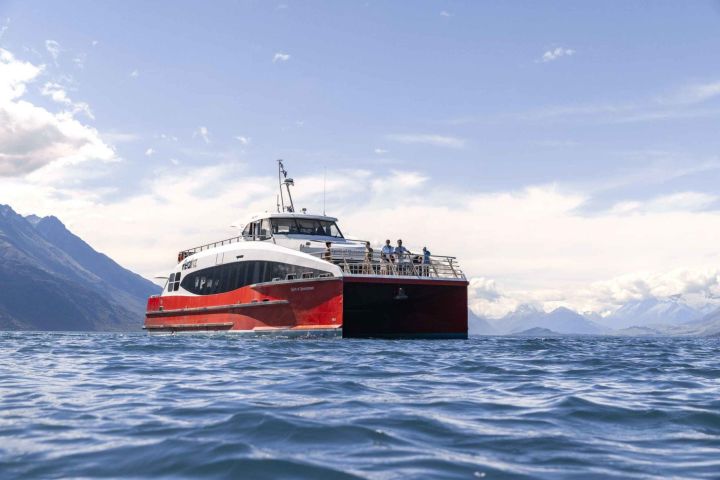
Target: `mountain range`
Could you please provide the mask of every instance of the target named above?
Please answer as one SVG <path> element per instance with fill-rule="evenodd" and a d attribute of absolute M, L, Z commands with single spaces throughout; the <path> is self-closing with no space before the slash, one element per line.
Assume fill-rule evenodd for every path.
<path fill-rule="evenodd" d="M 623 305 L 610 315 L 603 317 L 595 313 L 581 314 L 563 307 L 548 312 L 531 305 L 522 305 L 516 310 L 498 319 L 483 318 L 472 313 L 469 317 L 470 334 L 489 335 L 495 334 L 526 335 L 540 332 L 557 334 L 630 335 L 720 335 L 720 309 L 712 305 L 708 305 L 702 308 L 694 308 L 686 304 L 678 297 L 662 298 L 651 298 L 631 301 Z"/>
<path fill-rule="evenodd" d="M 55 217 L 22 216 L 6 205 L 0 205 L 0 330 L 39 330 L 124 331 L 141 329 L 147 297 L 160 292 L 160 287 L 146 279 L 122 267 L 106 255 L 98 252 L 68 229 Z M 468 310 L 470 335 L 543 334 L 687 335 L 720 335 L 720 309 L 715 310 L 711 305 L 698 309 L 685 304 L 680 297 L 652 298 L 630 301 L 608 316 L 578 313 L 562 306 L 548 313 L 534 306 L 525 305 L 499 319 L 490 319 L 479 316 Z"/>
<path fill-rule="evenodd" d="M 148 280 L 122 267 L 107 256 L 96 251 L 89 245 L 71 232 L 55 217 L 22 216 L 6 205 L 0 205 L 0 330 L 128 331 L 141 329 L 147 297 L 160 292 L 160 287 Z"/>

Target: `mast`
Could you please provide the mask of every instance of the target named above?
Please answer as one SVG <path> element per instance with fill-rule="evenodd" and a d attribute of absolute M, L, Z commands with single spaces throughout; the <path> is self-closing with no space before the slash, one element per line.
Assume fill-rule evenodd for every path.
<path fill-rule="evenodd" d="M 278 159 L 278 176 L 280 195 L 280 201 L 279 208 L 281 205 L 282 209 L 282 212 L 294 212 L 294 205 L 291 194 L 290 190 L 290 186 L 294 186 L 294 182 L 292 178 L 287 178 L 287 172 L 284 167 L 282 159 Z M 284 201 L 283 189 L 283 185 L 285 186 L 290 205 L 286 207 Z M 279 213 L 281 210 L 278 209 Z"/>

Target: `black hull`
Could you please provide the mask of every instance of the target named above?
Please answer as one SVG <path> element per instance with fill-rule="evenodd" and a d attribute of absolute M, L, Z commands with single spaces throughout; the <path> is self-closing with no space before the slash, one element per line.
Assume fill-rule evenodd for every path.
<path fill-rule="evenodd" d="M 468 334 L 467 291 L 467 281 L 451 281 L 366 277 L 350 277 L 345 279 L 343 290 L 343 338 L 392 338 L 415 339 L 466 339 Z"/>

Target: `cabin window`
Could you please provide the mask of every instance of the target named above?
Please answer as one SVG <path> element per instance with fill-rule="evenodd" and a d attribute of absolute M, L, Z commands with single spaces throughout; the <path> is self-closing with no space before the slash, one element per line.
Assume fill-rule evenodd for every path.
<path fill-rule="evenodd" d="M 318 221 L 314 220 L 306 219 L 298 219 L 297 221 L 299 233 L 307 235 L 325 235 L 324 231 L 317 233 L 322 228 Z"/>
<path fill-rule="evenodd" d="M 266 261 L 237 261 L 231 263 L 209 267 L 197 272 L 192 272 L 185 275 L 181 282 L 184 289 L 194 294 L 205 295 L 228 292 L 250 285 L 275 281 L 283 279 L 291 280 L 299 278 L 332 277 L 330 272 L 278 262 Z"/>
<path fill-rule="evenodd" d="M 298 234 L 318 236 L 326 236 L 338 238 L 343 238 L 342 234 L 335 222 L 326 220 L 321 220 L 305 218 L 273 218 L 271 222 L 272 228 L 272 232 L 276 234 Z M 262 225 L 259 230 L 262 232 Z"/>
<path fill-rule="evenodd" d="M 327 232 L 326 235 L 338 238 L 344 238 L 336 223 L 327 221 L 322 221 L 319 223 L 323 224 L 325 231 Z"/>
<path fill-rule="evenodd" d="M 178 290 L 180 286 L 181 274 L 182 273 L 179 272 L 175 273 L 171 273 L 168 280 L 167 289 L 168 292 L 177 291 L 179 291 Z"/>
<path fill-rule="evenodd" d="M 273 218 L 272 221 L 272 230 L 274 234 L 298 234 L 298 228 L 296 222 L 294 218 Z"/>
<path fill-rule="evenodd" d="M 244 237 L 248 237 L 252 234 L 250 234 L 251 225 L 253 224 L 250 224 L 246 225 L 242 233 L 243 238 Z"/>
<path fill-rule="evenodd" d="M 270 220 L 268 219 L 264 219 L 261 221 L 260 228 L 260 232 L 259 234 L 261 239 L 265 239 L 270 237 L 270 233 L 271 229 Z"/>

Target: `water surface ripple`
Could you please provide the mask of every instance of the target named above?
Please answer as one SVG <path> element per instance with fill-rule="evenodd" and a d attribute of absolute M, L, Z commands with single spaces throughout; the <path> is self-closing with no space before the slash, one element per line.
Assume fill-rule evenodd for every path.
<path fill-rule="evenodd" d="M 270 338 L 247 339 L 230 335 L 150 337 L 136 334 L 0 333 L 0 476 L 4 478 L 158 478 L 466 478 L 720 478 L 720 338 L 536 338 L 481 337 L 463 341 L 305 340 Z"/>

